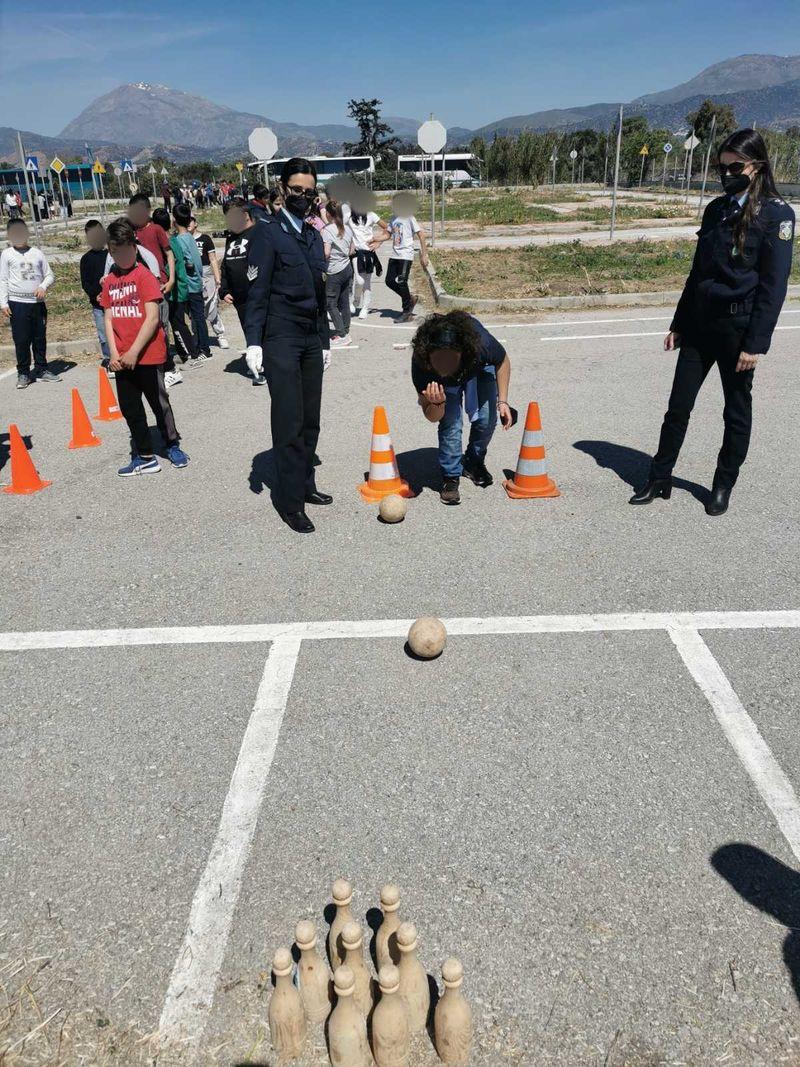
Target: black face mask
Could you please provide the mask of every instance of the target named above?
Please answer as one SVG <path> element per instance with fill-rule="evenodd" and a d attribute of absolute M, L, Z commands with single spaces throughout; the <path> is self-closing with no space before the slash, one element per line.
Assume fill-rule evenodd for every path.
<path fill-rule="evenodd" d="M 747 190 L 751 182 L 751 177 L 745 174 L 735 175 L 727 174 L 722 180 L 723 187 L 727 195 L 734 197 L 738 196 L 746 190 Z"/>
<path fill-rule="evenodd" d="M 308 212 L 312 202 L 310 199 L 303 195 L 288 194 L 284 200 L 284 205 L 289 212 L 300 219 L 304 219 Z"/>

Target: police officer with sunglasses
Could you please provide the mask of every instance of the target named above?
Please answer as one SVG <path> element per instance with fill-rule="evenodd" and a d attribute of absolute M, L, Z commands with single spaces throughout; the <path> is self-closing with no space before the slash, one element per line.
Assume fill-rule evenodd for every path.
<path fill-rule="evenodd" d="M 331 505 L 332 497 L 316 489 L 314 469 L 315 452 L 319 435 L 324 352 L 331 347 L 326 311 L 324 247 L 319 232 L 304 221 L 317 196 L 315 167 L 307 160 L 295 157 L 284 163 L 279 181 L 284 204 L 276 214 L 267 216 L 253 229 L 248 255 L 248 278 L 250 283 L 245 314 L 246 361 L 253 376 L 265 372 L 271 397 L 271 431 L 277 481 L 274 493 L 276 507 L 285 523 L 296 533 L 312 533 L 315 528 L 305 509 L 307 505 Z"/>
<path fill-rule="evenodd" d="M 724 194 L 708 203 L 701 223 L 693 264 L 663 346 L 666 351 L 680 349 L 668 408 L 647 483 L 632 496 L 630 504 L 648 504 L 658 497 L 669 498 L 672 486 L 671 474 L 681 448 L 696 397 L 711 367 L 717 365 L 724 393 L 724 435 L 705 512 L 714 517 L 728 510 L 730 495 L 748 451 L 752 421 L 751 395 L 755 366 L 768 349 L 786 293 L 791 268 L 795 217 L 791 208 L 778 196 L 764 141 L 756 131 L 743 128 L 725 139 L 718 152 L 718 170 Z"/>

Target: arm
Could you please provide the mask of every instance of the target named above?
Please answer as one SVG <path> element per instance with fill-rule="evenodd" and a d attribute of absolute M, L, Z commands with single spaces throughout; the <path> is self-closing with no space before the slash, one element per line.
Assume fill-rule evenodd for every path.
<path fill-rule="evenodd" d="M 427 245 L 424 232 L 420 229 L 417 234 L 420 245 L 420 262 L 423 268 L 427 269 L 429 262 L 427 251 Z"/>
<path fill-rule="evenodd" d="M 508 403 L 508 395 L 511 373 L 511 365 L 509 357 L 506 355 L 503 361 L 496 369 L 497 386 L 498 398 L 497 403 L 499 416 L 504 429 L 509 429 L 511 424 L 511 412 Z"/>
<path fill-rule="evenodd" d="M 427 420 L 435 423 L 440 422 L 445 412 L 446 398 L 443 386 L 439 383 L 431 382 L 419 395 L 419 403 Z"/>
<path fill-rule="evenodd" d="M 43 276 L 42 282 L 35 292 L 36 299 L 40 301 L 45 299 L 46 291 L 55 282 L 55 277 L 47 259 L 44 254 L 40 253 L 41 258 L 40 260 Z"/>
<path fill-rule="evenodd" d="M 152 339 L 160 325 L 159 302 L 155 300 L 148 300 L 145 305 L 145 318 L 132 345 L 127 352 L 118 355 L 118 361 L 124 369 L 131 369 L 135 366 L 142 351 Z"/>
<path fill-rule="evenodd" d="M 104 308 L 104 322 L 107 341 L 109 347 L 110 361 L 110 369 L 116 371 L 123 369 L 119 359 L 119 354 L 116 345 L 113 328 L 113 319 L 109 308 Z"/>
<path fill-rule="evenodd" d="M 245 320 L 245 337 L 248 347 L 260 348 L 267 317 L 272 278 L 275 262 L 275 256 L 272 243 L 265 232 L 271 227 L 259 225 L 258 229 L 250 228 L 255 238 L 249 242 L 248 253 L 248 274 L 251 275 L 246 305 Z"/>
<path fill-rule="evenodd" d="M 97 296 L 97 292 L 93 293 L 88 279 L 85 258 L 83 256 L 80 261 L 79 267 L 81 288 L 90 300 Z"/>
<path fill-rule="evenodd" d="M 231 304 L 234 300 L 230 294 L 228 280 L 227 259 L 224 254 L 220 266 L 219 295 L 220 299 Z"/>
<path fill-rule="evenodd" d="M 162 287 L 162 292 L 166 295 L 171 292 L 175 285 L 175 257 L 171 246 L 168 246 L 165 252 L 166 257 L 167 271 L 168 276 L 167 281 Z"/>
<path fill-rule="evenodd" d="M 671 350 L 679 344 L 680 336 L 685 329 L 691 312 L 691 307 L 696 281 L 697 245 L 696 247 L 691 268 L 680 297 L 670 326 L 670 331 L 664 343 L 665 350 Z M 705 209 L 700 229 L 697 234 L 699 240 L 715 222 L 716 216 L 716 201 L 711 201 Z"/>
<path fill-rule="evenodd" d="M 772 335 L 786 295 L 792 260 L 794 229 L 794 214 L 788 206 L 780 205 L 781 210 L 765 222 L 766 232 L 762 242 L 758 267 L 759 279 L 754 298 L 754 305 L 742 343 L 743 356 L 765 354 L 770 347 Z M 745 366 L 736 369 L 751 369 Z"/>
<path fill-rule="evenodd" d="M 379 218 L 376 224 L 382 232 L 375 236 L 373 233 L 373 238 L 370 244 L 370 250 L 375 251 L 382 244 L 391 239 L 391 232 L 387 223 L 380 219 Z"/>
<path fill-rule="evenodd" d="M 5 254 L 0 254 L 0 308 L 6 317 L 10 317 L 10 313 L 8 295 L 8 279 L 9 273 L 8 262 L 8 258 Z"/>
<path fill-rule="evenodd" d="M 221 280 L 219 264 L 215 249 L 211 248 L 208 251 L 209 261 L 216 286 L 219 287 Z"/>

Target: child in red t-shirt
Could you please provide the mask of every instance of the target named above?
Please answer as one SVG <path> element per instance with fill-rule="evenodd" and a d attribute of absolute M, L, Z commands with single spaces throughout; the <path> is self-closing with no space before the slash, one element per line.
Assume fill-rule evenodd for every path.
<path fill-rule="evenodd" d="M 166 361 L 166 344 L 164 332 L 160 325 L 159 307 L 162 297 L 160 285 L 152 273 L 137 257 L 136 232 L 127 219 L 120 219 L 107 226 L 108 247 L 115 265 L 103 280 L 98 302 L 103 309 L 110 354 L 110 369 L 115 371 L 119 405 L 132 437 L 132 461 L 117 471 L 122 477 L 160 472 L 161 468 L 152 448 L 143 397 L 148 401 L 164 441 L 166 456 L 175 467 L 187 467 L 188 457 L 179 446 L 180 441 L 164 380 L 164 365 Z"/>

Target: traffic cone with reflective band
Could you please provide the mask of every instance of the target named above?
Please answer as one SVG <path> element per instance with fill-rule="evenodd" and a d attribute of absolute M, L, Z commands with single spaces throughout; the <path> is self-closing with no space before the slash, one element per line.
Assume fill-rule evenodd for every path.
<path fill-rule="evenodd" d="M 104 367 L 99 367 L 98 372 L 99 411 L 95 418 L 100 421 L 111 421 L 123 418 L 112 386 Z"/>
<path fill-rule="evenodd" d="M 391 440 L 386 412 L 382 406 L 374 409 L 369 475 L 367 480 L 358 487 L 365 502 L 378 502 L 387 495 L 395 494 L 408 498 L 414 496 L 414 492 L 400 476 Z"/>
<path fill-rule="evenodd" d="M 72 388 L 72 414 L 73 436 L 68 445 L 69 450 L 100 445 L 102 440 L 95 435 L 88 415 L 77 388 Z"/>
<path fill-rule="evenodd" d="M 561 494 L 554 482 L 548 477 L 545 451 L 538 403 L 530 402 L 527 413 L 524 433 L 515 474 L 512 480 L 503 481 L 504 487 L 509 497 L 515 499 L 557 497 Z"/>
<path fill-rule="evenodd" d="M 50 481 L 42 480 L 39 476 L 17 426 L 13 424 L 9 427 L 11 467 L 11 485 L 3 486 L 3 492 L 10 494 L 32 494 L 52 484 Z"/>

